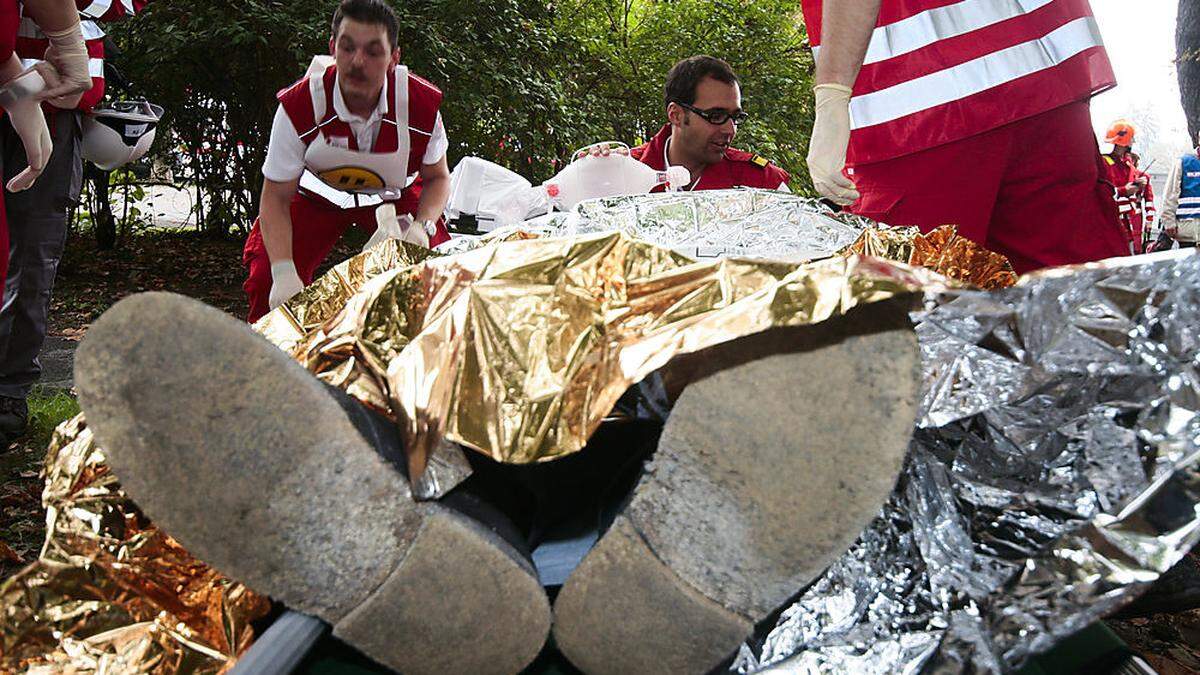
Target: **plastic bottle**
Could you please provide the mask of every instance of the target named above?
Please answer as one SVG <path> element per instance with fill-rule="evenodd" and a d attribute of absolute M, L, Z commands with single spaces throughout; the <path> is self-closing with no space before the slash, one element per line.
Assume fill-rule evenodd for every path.
<path fill-rule="evenodd" d="M 569 210 L 583 200 L 601 197 L 647 193 L 658 185 L 666 184 L 668 190 L 678 190 L 690 183 L 691 178 L 687 168 L 680 166 L 670 166 L 664 171 L 657 171 L 630 156 L 628 147 L 616 142 L 593 144 L 577 152 L 574 161 L 552 178 L 545 182 L 543 186 L 554 205 L 561 210 Z"/>

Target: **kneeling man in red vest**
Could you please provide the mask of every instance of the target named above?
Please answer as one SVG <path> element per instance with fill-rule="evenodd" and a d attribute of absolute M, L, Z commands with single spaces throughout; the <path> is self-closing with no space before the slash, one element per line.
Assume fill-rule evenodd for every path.
<path fill-rule="evenodd" d="M 280 101 L 263 170 L 264 179 L 259 216 L 246 242 L 243 257 L 249 275 L 243 286 L 249 301 L 248 321 L 253 322 L 303 289 L 348 226 L 355 225 L 372 231 L 376 228 L 375 209 L 383 202 L 395 203 L 396 213 L 412 215 L 413 221 L 404 237 L 436 245 L 450 238 L 440 218 L 449 195 L 448 140 L 439 111 L 441 91 L 400 64 L 397 16 L 384 0 L 342 0 L 332 19 L 331 66 L 310 68 L 307 76 L 278 94 Z"/>
<path fill-rule="evenodd" d="M 748 117 L 742 108 L 739 82 L 731 67 L 725 61 L 709 56 L 699 55 L 684 59 L 673 66 L 667 75 L 664 100 L 667 122 L 649 142 L 631 150 L 631 156 L 660 172 L 673 165 L 685 166 L 690 172 L 692 181 L 684 190 L 708 190 L 747 187 L 788 190 L 789 174 L 763 157 L 730 147 L 738 127 Z"/>

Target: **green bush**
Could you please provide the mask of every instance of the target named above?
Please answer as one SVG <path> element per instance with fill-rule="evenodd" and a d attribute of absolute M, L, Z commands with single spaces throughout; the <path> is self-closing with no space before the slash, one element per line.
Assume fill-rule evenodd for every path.
<path fill-rule="evenodd" d="M 735 145 L 769 158 L 793 174 L 793 190 L 809 184 L 803 159 L 812 125 L 811 85 L 813 62 L 807 44 L 798 0 L 677 0 L 670 2 L 623 2 L 611 0 L 572 0 L 559 10 L 558 31 L 563 40 L 578 47 L 569 53 L 571 98 L 585 103 L 573 111 L 572 133 L 577 146 L 609 137 L 627 142 L 653 135 L 665 121 L 663 86 L 666 73 L 677 60 L 703 52 L 727 60 L 740 78 L 744 107 L 752 117 L 739 131 Z"/>
<path fill-rule="evenodd" d="M 802 158 L 812 117 L 809 91 L 812 63 L 805 41 L 797 0 L 497 0 L 485 3 L 462 0 L 415 0 L 396 5 L 402 19 L 401 42 L 404 63 L 445 90 L 443 114 L 451 141 L 450 163 L 470 154 L 499 162 L 537 181 L 552 175 L 575 148 L 600 140 L 638 141 L 654 133 L 663 122 L 662 83 L 669 66 L 682 57 L 704 52 L 727 59 L 739 74 L 751 121 L 739 131 L 738 145 L 772 159 L 794 174 L 793 188 L 808 184 Z M 154 151 L 158 160 L 176 169 L 176 180 L 198 185 L 201 227 L 217 233 L 246 228 L 254 217 L 276 92 L 300 76 L 313 54 L 326 52 L 333 0 L 216 0 L 200 3 L 152 2 L 143 14 L 110 30 L 124 51 L 118 64 L 137 90 L 168 110 Z"/>

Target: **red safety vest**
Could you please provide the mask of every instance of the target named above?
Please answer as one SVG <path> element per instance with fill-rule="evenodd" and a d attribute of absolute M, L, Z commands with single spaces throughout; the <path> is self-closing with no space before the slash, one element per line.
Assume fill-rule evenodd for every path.
<path fill-rule="evenodd" d="M 1087 0 L 884 0 L 850 104 L 852 133 L 846 162 L 851 165 L 884 161 L 963 139 L 1093 96 L 1115 85 L 1115 78 Z M 803 11 L 816 58 L 820 59 L 822 0 L 803 0 Z"/>
<path fill-rule="evenodd" d="M 399 147 L 399 133 L 395 105 L 390 105 L 381 125 L 373 147 L 369 149 L 358 148 L 356 138 L 349 124 L 338 117 L 333 105 L 336 67 L 331 65 L 323 75 L 320 82 L 312 82 L 306 77 L 280 92 L 277 97 L 301 139 L 308 147 L 320 134 L 327 142 L 364 154 L 393 154 Z M 418 173 L 434 129 L 443 92 L 426 80 L 410 73 L 408 77 L 408 121 L 404 133 L 408 134 L 409 150 L 406 169 L 409 176 Z M 387 92 L 395 92 L 397 69 L 388 75 Z M 419 191 L 419 179 L 413 186 Z M 350 172 L 356 167 L 347 167 Z"/>

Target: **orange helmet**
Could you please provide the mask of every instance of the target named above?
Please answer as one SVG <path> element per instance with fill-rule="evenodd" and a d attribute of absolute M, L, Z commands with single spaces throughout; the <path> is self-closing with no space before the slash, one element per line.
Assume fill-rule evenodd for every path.
<path fill-rule="evenodd" d="M 1130 123 L 1125 120 L 1118 120 L 1112 124 L 1108 130 L 1104 142 L 1119 146 L 1130 147 L 1134 141 L 1135 133 L 1135 129 Z"/>

